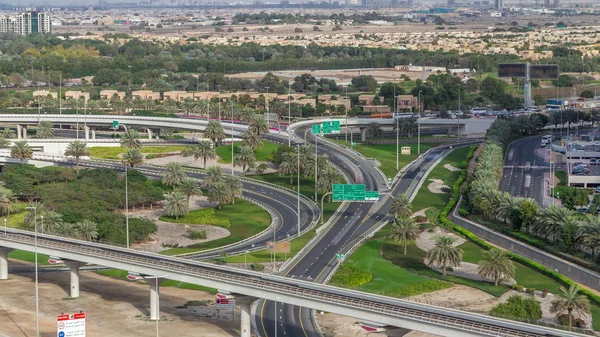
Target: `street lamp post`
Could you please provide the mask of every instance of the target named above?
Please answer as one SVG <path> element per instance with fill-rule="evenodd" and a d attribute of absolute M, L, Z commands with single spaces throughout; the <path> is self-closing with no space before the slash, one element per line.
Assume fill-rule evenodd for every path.
<path fill-rule="evenodd" d="M 126 221 L 126 248 L 129 249 L 129 218 L 128 197 L 128 166 L 127 164 L 124 160 L 123 163 L 125 167 L 125 199 Z M 122 124 L 119 124 L 119 126 L 123 126 L 125 133 L 127 133 L 127 129 L 126 125 Z"/>
<path fill-rule="evenodd" d="M 5 234 L 6 236 L 7 232 L 7 218 L 4 219 Z"/>
<path fill-rule="evenodd" d="M 422 113 L 421 104 L 421 95 L 422 91 L 420 89 L 419 94 L 419 100 L 418 98 L 419 104 L 419 113 L 417 118 L 418 130 L 418 142 L 417 146 L 418 148 L 418 154 L 420 157 L 420 118 Z"/>
<path fill-rule="evenodd" d="M 288 82 L 288 125 L 287 129 L 288 137 L 288 146 L 291 146 L 291 134 L 290 130 L 291 122 L 291 83 Z"/>
<path fill-rule="evenodd" d="M 246 250 L 245 249 L 244 256 L 244 269 L 247 269 L 247 253 L 250 251 Z"/>
<path fill-rule="evenodd" d="M 301 233 L 300 226 L 300 177 L 299 173 L 300 157 L 300 148 L 298 145 L 297 150 L 297 223 L 298 237 L 300 237 L 300 231 Z"/>
<path fill-rule="evenodd" d="M 44 217 L 45 216 L 41 215 L 41 232 L 43 235 L 44 231 Z"/>
<path fill-rule="evenodd" d="M 399 119 L 397 115 L 398 114 L 393 114 L 394 119 L 395 117 L 396 123 L 396 170 L 399 170 Z M 397 112 L 396 109 L 396 103 L 395 105 L 396 99 L 395 90 L 396 84 L 394 84 L 393 91 L 393 102 L 394 108 L 393 106 L 393 111 Z"/>
<path fill-rule="evenodd" d="M 234 141 L 233 137 L 234 115 L 234 111 L 233 100 L 231 100 L 231 153 L 232 157 L 231 174 L 233 177 L 234 173 Z"/>
<path fill-rule="evenodd" d="M 220 91 L 221 85 L 217 85 L 218 89 L 217 95 L 218 101 L 218 120 L 221 121 L 221 106 Z"/>
<path fill-rule="evenodd" d="M 35 296 L 36 318 L 36 337 L 40 337 L 39 311 L 39 292 L 38 269 L 38 257 L 37 234 L 37 207 L 31 206 L 25 208 L 28 210 L 34 210 L 34 252 L 35 274 Z"/>

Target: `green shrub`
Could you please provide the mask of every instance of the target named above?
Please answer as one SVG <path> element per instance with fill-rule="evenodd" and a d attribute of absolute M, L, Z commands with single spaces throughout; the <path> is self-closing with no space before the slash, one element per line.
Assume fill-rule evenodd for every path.
<path fill-rule="evenodd" d="M 209 225 L 221 227 L 226 228 L 230 228 L 231 224 L 229 220 L 220 218 L 215 215 L 215 208 L 206 208 L 202 209 L 191 211 L 186 215 L 177 219 L 164 215 L 159 218 L 162 221 L 174 223 L 192 224 L 201 225 Z"/>
<path fill-rule="evenodd" d="M 146 159 L 153 159 L 157 156 L 154 154 L 148 154 L 146 157 Z"/>
<path fill-rule="evenodd" d="M 183 306 L 184 308 L 193 307 L 206 306 L 213 303 L 213 301 L 209 300 L 193 300 L 186 302 Z"/>
<path fill-rule="evenodd" d="M 526 298 L 519 295 L 513 295 L 506 302 L 498 305 L 491 310 L 489 314 L 492 316 L 520 320 L 539 320 L 542 316 L 541 304 L 533 298 Z"/>
<path fill-rule="evenodd" d="M 202 230 L 203 231 L 199 231 L 189 228 L 188 227 L 187 231 L 189 238 L 193 240 L 206 239 L 207 239 L 207 235 L 206 231 Z"/>
<path fill-rule="evenodd" d="M 514 290 L 521 292 L 523 292 L 525 288 L 521 285 L 517 284 L 513 284 L 512 286 L 511 284 L 511 289 Z"/>
<path fill-rule="evenodd" d="M 426 216 L 418 215 L 420 216 L 417 216 L 413 219 L 417 222 L 415 223 L 423 223 L 428 222 L 428 218 Z"/>
<path fill-rule="evenodd" d="M 329 284 L 333 285 L 345 287 L 356 287 L 368 283 L 372 280 L 372 274 L 367 271 L 349 266 L 350 265 L 343 264 L 334 275 L 331 280 Z"/>
<path fill-rule="evenodd" d="M 532 297 L 535 293 L 536 289 L 534 288 L 527 288 L 527 293 L 531 295 Z"/>
<path fill-rule="evenodd" d="M 263 271 L 265 268 L 266 267 L 262 264 L 258 263 L 254 263 L 250 265 L 250 269 L 257 271 Z"/>
<path fill-rule="evenodd" d="M 442 281 L 438 280 L 429 280 L 431 281 L 404 286 L 406 287 L 394 288 L 386 291 L 385 295 L 395 297 L 402 298 L 436 291 L 452 287 L 452 283 Z"/>
<path fill-rule="evenodd" d="M 225 258 L 216 258 L 218 259 L 214 259 L 213 262 L 218 265 L 226 265 L 227 262 Z"/>

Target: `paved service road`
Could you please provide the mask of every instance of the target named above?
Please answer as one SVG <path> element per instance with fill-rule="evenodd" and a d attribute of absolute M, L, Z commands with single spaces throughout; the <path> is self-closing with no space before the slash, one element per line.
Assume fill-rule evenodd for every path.
<path fill-rule="evenodd" d="M 549 166 L 535 151 L 541 148 L 541 136 L 535 136 L 518 140 L 510 144 L 507 149 L 504 162 L 503 175 L 500 184 L 500 190 L 509 192 L 512 196 L 519 197 L 523 197 L 535 199 L 539 205 L 543 205 L 544 191 L 544 174 L 549 171 Z"/>

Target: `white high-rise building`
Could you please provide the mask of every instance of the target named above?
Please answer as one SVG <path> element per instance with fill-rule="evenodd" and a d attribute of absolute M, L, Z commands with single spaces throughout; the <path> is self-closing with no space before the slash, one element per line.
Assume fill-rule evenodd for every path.
<path fill-rule="evenodd" d="M 504 0 L 495 0 L 495 9 L 499 11 L 503 11 L 502 10 L 504 7 Z"/>
<path fill-rule="evenodd" d="M 51 33 L 51 21 L 50 17 L 47 13 L 33 12 L 28 12 L 12 16 L 0 17 L 0 33 L 8 33 L 10 32 L 22 35 L 27 35 L 33 33 Z"/>

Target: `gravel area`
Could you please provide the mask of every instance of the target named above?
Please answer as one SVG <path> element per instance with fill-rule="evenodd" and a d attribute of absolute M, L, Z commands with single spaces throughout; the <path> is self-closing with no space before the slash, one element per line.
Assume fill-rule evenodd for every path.
<path fill-rule="evenodd" d="M 461 169 L 457 168 L 450 164 L 445 164 L 444 167 L 445 168 L 453 172 L 461 171 Z"/>
<path fill-rule="evenodd" d="M 423 231 L 415 241 L 416 245 L 421 249 L 427 252 L 435 247 L 435 241 L 438 237 L 443 236 L 450 236 L 455 238 L 454 247 L 458 246 L 462 244 L 467 241 L 465 239 L 453 233 L 449 233 L 436 227 L 433 232 Z"/>
<path fill-rule="evenodd" d="M 145 162 L 156 165 L 165 165 L 171 162 L 177 162 L 183 165 L 193 167 L 203 168 L 204 164 L 202 158 L 196 160 L 192 157 L 184 157 L 180 155 L 172 155 L 170 156 L 150 159 L 146 159 Z M 231 172 L 231 164 L 218 163 L 218 158 L 216 159 L 207 160 L 206 167 L 215 166 L 221 166 L 225 172 Z M 264 162 L 270 167 L 264 172 L 267 173 L 277 172 L 277 171 L 273 164 L 269 162 Z M 243 174 L 241 166 L 234 166 L 234 172 L 239 175 Z M 263 162 L 256 162 L 257 166 Z"/>
<path fill-rule="evenodd" d="M 429 179 L 430 182 L 427 187 L 430 192 L 438 194 L 442 194 L 447 193 L 442 190 L 442 188 L 450 188 L 446 185 L 445 185 L 443 181 L 439 179 Z"/>
<path fill-rule="evenodd" d="M 461 262 L 459 267 L 453 268 L 453 270 L 447 270 L 447 274 L 457 276 L 468 279 L 479 281 L 493 282 L 492 279 L 485 278 L 479 275 L 477 271 L 478 265 L 473 263 L 465 262 Z M 502 284 L 514 284 L 517 282 L 513 278 L 509 278 L 511 279 L 501 281 Z M 442 268 L 434 265 L 430 267 L 438 272 L 442 272 Z"/>
<path fill-rule="evenodd" d="M 135 250 L 136 249 L 157 253 L 170 248 L 162 245 L 179 245 L 179 247 L 183 247 L 198 243 L 212 241 L 226 237 L 231 234 L 227 229 L 220 227 L 208 225 L 194 225 L 164 222 L 158 219 L 165 211 L 161 208 L 149 210 L 138 210 L 130 214 L 130 216 L 140 218 L 145 217 L 155 222 L 158 229 L 156 234 L 150 236 L 150 240 L 134 245 Z M 191 205 L 190 210 L 200 209 L 201 208 L 214 206 L 207 201 L 205 196 L 193 196 L 190 201 Z M 187 232 L 188 227 L 200 231 L 206 231 L 207 235 L 207 239 L 199 240 L 193 240 L 189 239 Z"/>

